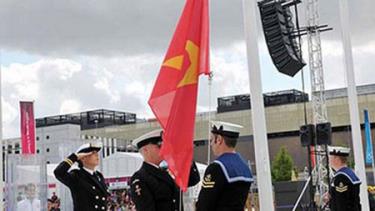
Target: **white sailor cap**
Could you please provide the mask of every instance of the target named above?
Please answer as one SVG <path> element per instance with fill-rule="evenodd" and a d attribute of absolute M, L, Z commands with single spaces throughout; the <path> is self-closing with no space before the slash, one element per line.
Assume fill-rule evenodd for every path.
<path fill-rule="evenodd" d="M 330 155 L 341 156 L 345 157 L 349 156 L 350 150 L 350 148 L 337 146 L 330 146 L 328 147 L 329 153 Z"/>
<path fill-rule="evenodd" d="M 98 142 L 94 142 L 96 143 L 87 143 L 82 145 L 77 149 L 76 153 L 86 153 L 96 151 L 96 152 L 100 151 L 102 147 L 102 143 Z"/>
<path fill-rule="evenodd" d="M 211 121 L 212 126 L 211 131 L 212 133 L 217 134 L 231 138 L 238 138 L 240 133 L 240 129 L 244 127 L 243 126 L 231 123 L 219 121 Z"/>
<path fill-rule="evenodd" d="M 162 129 L 158 129 L 147 133 L 137 138 L 132 141 L 132 145 L 136 146 L 139 149 L 146 145 L 150 143 L 155 144 L 160 146 L 162 141 L 162 133 L 163 133 Z"/>

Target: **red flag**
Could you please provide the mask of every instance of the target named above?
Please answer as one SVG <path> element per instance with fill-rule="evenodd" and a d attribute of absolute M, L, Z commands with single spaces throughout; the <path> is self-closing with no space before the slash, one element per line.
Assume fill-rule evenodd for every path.
<path fill-rule="evenodd" d="M 33 102 L 20 102 L 20 106 L 21 124 L 21 138 L 22 154 L 35 154 L 35 122 L 34 117 Z"/>
<path fill-rule="evenodd" d="M 208 4 L 208 0 L 187 0 L 175 32 L 164 60 L 153 90 L 148 103 L 164 131 L 161 154 L 168 164 L 169 168 L 174 175 L 177 183 L 183 190 L 186 190 L 193 153 L 194 124 L 195 122 L 198 79 L 199 74 L 209 74 L 209 27 Z"/>

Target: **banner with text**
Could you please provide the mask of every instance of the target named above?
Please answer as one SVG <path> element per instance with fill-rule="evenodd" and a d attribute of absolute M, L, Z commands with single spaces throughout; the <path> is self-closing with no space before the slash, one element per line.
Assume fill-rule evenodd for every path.
<path fill-rule="evenodd" d="M 36 146 L 35 139 L 35 122 L 34 117 L 33 102 L 20 102 L 21 129 L 21 138 L 22 154 L 35 154 L 35 144 Z"/>

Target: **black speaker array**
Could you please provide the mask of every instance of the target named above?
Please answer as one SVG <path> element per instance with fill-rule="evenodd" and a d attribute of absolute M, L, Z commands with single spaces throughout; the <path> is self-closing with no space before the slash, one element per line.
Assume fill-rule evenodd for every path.
<path fill-rule="evenodd" d="M 307 124 L 300 127 L 300 135 L 301 145 L 305 147 L 310 145 L 314 145 L 315 135 L 315 125 L 311 124 Z"/>
<path fill-rule="evenodd" d="M 258 3 L 260 11 L 262 24 L 265 37 L 268 49 L 272 60 L 279 72 L 293 77 L 296 73 L 306 65 L 301 57 L 300 49 L 293 34 L 294 29 L 294 25 L 292 19 L 292 14 L 290 11 L 289 7 L 282 5 L 281 1 L 268 0 L 264 0 Z"/>
<path fill-rule="evenodd" d="M 327 122 L 328 123 L 321 123 L 316 125 L 316 129 L 317 143 L 319 145 L 331 145 L 332 141 L 331 140 L 332 132 L 331 123 Z"/>
<path fill-rule="evenodd" d="M 330 121 L 325 123 L 320 123 L 316 125 L 316 127 L 312 124 L 302 125 L 299 132 L 300 136 L 301 145 L 305 147 L 311 145 L 309 146 L 314 146 L 315 144 L 315 139 L 317 145 L 331 145 L 332 141 L 332 130 Z"/>

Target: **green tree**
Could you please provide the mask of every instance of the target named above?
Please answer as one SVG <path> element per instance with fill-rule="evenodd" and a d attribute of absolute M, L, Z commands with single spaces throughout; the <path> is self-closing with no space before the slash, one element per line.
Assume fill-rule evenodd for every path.
<path fill-rule="evenodd" d="M 272 163 L 272 172 L 271 170 L 272 175 L 272 179 L 274 182 L 283 181 L 289 181 L 291 180 L 292 172 L 294 164 L 293 160 L 291 156 L 288 152 L 285 147 L 281 147 L 279 151 L 274 159 Z"/>

